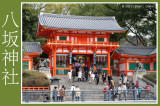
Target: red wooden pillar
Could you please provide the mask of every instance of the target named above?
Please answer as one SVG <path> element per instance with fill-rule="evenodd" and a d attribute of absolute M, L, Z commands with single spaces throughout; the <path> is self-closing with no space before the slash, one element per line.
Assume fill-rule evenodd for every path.
<path fill-rule="evenodd" d="M 52 57 L 53 55 L 53 60 L 52 58 L 53 62 L 53 76 L 57 75 L 56 74 L 56 48 L 53 49 Z"/>
<path fill-rule="evenodd" d="M 110 67 L 110 52 L 108 50 L 108 74 L 111 74 Z"/>
<path fill-rule="evenodd" d="M 127 73 L 128 67 L 127 62 L 128 58 L 125 58 L 125 73 L 128 77 Z"/>
<path fill-rule="evenodd" d="M 53 77 L 53 49 L 50 54 L 50 63 L 51 61 L 50 66 L 50 71 Z"/>
<path fill-rule="evenodd" d="M 30 70 L 33 70 L 33 57 L 31 55 L 30 60 Z"/>

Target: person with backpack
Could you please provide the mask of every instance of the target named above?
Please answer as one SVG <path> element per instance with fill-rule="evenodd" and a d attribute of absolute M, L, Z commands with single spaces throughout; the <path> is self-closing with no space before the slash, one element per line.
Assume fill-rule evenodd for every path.
<path fill-rule="evenodd" d="M 61 88 L 59 92 L 60 92 L 60 101 L 63 102 L 63 99 L 65 95 L 65 91 L 64 88 Z"/>

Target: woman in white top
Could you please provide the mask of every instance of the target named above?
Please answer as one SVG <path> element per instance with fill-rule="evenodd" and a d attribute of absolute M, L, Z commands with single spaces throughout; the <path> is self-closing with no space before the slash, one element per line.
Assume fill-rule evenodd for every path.
<path fill-rule="evenodd" d="M 59 92 L 61 88 L 60 85 L 58 85 L 57 90 L 57 101 L 61 100 L 60 99 L 60 92 Z"/>
<path fill-rule="evenodd" d="M 90 70 L 89 73 L 89 82 L 91 82 L 91 76 L 92 70 Z"/>
<path fill-rule="evenodd" d="M 127 76 L 125 76 L 123 82 L 125 85 L 127 81 Z"/>
<path fill-rule="evenodd" d="M 83 71 L 79 70 L 78 75 L 78 81 L 81 81 L 82 76 L 82 72 Z"/>
<path fill-rule="evenodd" d="M 72 73 L 69 69 L 68 75 L 69 81 L 71 84 Z"/>
<path fill-rule="evenodd" d="M 91 74 L 92 84 L 95 84 L 95 74 L 92 72 Z"/>

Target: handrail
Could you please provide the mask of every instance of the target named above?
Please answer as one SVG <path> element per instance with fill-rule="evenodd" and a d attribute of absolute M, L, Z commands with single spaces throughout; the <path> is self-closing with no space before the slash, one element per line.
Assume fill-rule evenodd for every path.
<path fill-rule="evenodd" d="M 22 91 L 43 91 L 48 90 L 49 92 L 50 88 L 51 87 L 22 87 Z"/>

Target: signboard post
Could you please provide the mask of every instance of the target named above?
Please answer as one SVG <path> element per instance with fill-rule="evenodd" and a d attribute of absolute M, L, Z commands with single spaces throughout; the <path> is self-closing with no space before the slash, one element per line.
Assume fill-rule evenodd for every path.
<path fill-rule="evenodd" d="M 71 66 L 72 64 L 72 52 L 69 52 L 69 62 Z"/>

